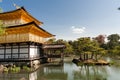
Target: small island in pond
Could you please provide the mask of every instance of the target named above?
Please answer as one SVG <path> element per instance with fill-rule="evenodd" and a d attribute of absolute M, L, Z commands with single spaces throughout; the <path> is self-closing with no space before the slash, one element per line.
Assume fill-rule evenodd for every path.
<path fill-rule="evenodd" d="M 98 40 L 97 42 L 96 38 L 92 40 L 88 37 L 84 37 L 86 38 L 79 38 L 77 42 L 76 40 L 76 45 L 77 43 L 76 47 L 74 44 L 74 48 L 77 50 L 76 53 L 78 56 L 79 54 L 79 58 L 77 59 L 75 58 L 71 61 L 78 65 L 109 65 L 109 62 L 108 62 L 102 58 L 106 55 L 107 51 L 103 48 L 99 46 L 102 44 L 98 44 Z"/>
<path fill-rule="evenodd" d="M 78 59 L 74 59 L 71 61 L 79 66 L 80 65 L 109 65 L 110 63 L 104 60 L 98 60 L 98 61 L 91 59 L 82 61 Z"/>

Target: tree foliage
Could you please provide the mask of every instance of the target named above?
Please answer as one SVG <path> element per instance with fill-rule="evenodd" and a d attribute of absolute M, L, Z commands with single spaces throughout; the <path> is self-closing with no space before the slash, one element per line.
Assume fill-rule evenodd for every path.
<path fill-rule="evenodd" d="M 0 20 L 0 35 L 5 33 L 5 28 L 3 24 L 3 22 L 4 21 Z M 1 14 L 2 10 L 0 7 L 0 12 Z"/>
<path fill-rule="evenodd" d="M 109 49 L 113 49 L 115 46 L 119 46 L 119 42 L 120 36 L 117 34 L 112 34 L 107 37 L 108 41 L 107 45 Z"/>
<path fill-rule="evenodd" d="M 73 54 L 73 50 L 72 45 L 71 45 L 67 42 L 64 43 L 66 47 L 64 51 L 65 55 L 68 55 L 66 56 Z"/>
<path fill-rule="evenodd" d="M 49 44 L 54 44 L 56 39 L 54 38 L 50 38 L 52 39 L 49 39 L 44 43 Z"/>
<path fill-rule="evenodd" d="M 2 21 L 0 19 L 0 35 L 5 33 L 5 27 L 3 25 Z"/>
<path fill-rule="evenodd" d="M 64 53 L 67 55 L 71 55 L 71 54 L 75 55 L 79 55 L 79 58 L 82 60 L 95 59 L 96 61 L 101 58 L 107 53 L 109 54 L 116 55 L 120 56 L 120 36 L 117 34 L 110 34 L 112 35 L 108 35 L 107 40 L 109 42 L 105 42 L 105 40 L 106 36 L 104 35 L 99 35 L 96 37 L 95 38 L 85 37 L 78 38 L 77 40 L 71 41 L 66 41 L 62 39 L 57 39 L 59 40 L 53 39 L 51 39 L 46 42 L 50 43 L 59 44 L 64 44 L 66 46 L 66 50 L 65 48 Z"/>
<path fill-rule="evenodd" d="M 95 39 L 99 44 L 100 46 L 105 43 L 105 39 L 106 35 L 97 35 L 99 36 L 95 37 Z"/>
<path fill-rule="evenodd" d="M 63 44 L 67 47 L 64 49 L 64 53 L 65 55 L 69 55 L 73 54 L 73 50 L 72 45 L 68 44 L 70 43 L 62 39 L 55 40 L 57 39 L 53 38 L 48 40 L 44 43 L 51 44 Z"/>
<path fill-rule="evenodd" d="M 99 55 L 103 55 L 105 52 L 103 48 L 100 48 L 98 42 L 95 40 L 91 40 L 91 38 L 87 37 L 83 37 L 85 38 L 80 38 L 76 41 L 73 42 L 73 46 L 74 50 L 75 53 L 80 56 L 80 60 L 85 60 L 92 59 L 99 60 L 97 59 L 102 57 L 103 56 L 99 57 L 97 56 Z"/>

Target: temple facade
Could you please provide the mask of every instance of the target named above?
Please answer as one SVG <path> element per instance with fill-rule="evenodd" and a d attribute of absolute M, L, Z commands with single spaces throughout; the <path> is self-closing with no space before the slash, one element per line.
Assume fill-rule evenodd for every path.
<path fill-rule="evenodd" d="M 42 57 L 43 53 L 42 45 L 43 45 L 47 38 L 50 38 L 54 36 L 54 35 L 48 32 L 42 28 L 40 26 L 44 23 L 36 19 L 28 13 L 25 9 L 26 8 L 21 7 L 19 9 L 7 12 L 0 13 L 0 19 L 2 22 L 5 28 L 5 34 L 0 35 L 0 62 L 20 62 L 29 61 L 27 62 L 38 60 Z"/>

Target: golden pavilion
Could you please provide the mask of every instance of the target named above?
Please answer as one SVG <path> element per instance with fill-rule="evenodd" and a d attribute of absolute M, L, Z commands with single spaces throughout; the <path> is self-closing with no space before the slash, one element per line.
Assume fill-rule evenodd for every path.
<path fill-rule="evenodd" d="M 1 35 L 0 36 L 0 62 L 29 62 L 33 61 L 38 60 L 42 57 L 43 53 L 42 45 L 43 45 L 47 38 L 50 38 L 54 36 L 54 35 L 48 32 L 40 27 L 43 23 L 32 16 L 26 11 L 24 7 L 22 7 L 15 10 L 7 12 L 0 13 L 0 19 L 3 23 L 5 28 L 5 34 Z"/>

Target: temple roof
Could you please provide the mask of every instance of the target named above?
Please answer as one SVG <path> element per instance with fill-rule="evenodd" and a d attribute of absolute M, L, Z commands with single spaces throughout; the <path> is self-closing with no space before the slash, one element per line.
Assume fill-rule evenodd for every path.
<path fill-rule="evenodd" d="M 23 29 L 24 32 L 21 33 L 27 32 L 27 30 L 32 33 L 43 37 L 46 38 L 56 36 L 52 34 L 45 30 L 40 27 L 33 21 L 34 22 L 32 22 L 25 24 L 12 26 L 7 27 L 7 31 L 9 35 L 10 34 L 13 33 L 11 34 L 18 33 L 17 31 L 19 31 L 19 32 Z M 27 27 L 29 28 L 26 28 Z M 13 31 L 13 32 L 12 33 L 12 31 Z M 16 31 L 16 32 L 15 33 L 15 31 Z"/>
<path fill-rule="evenodd" d="M 21 18 L 28 22 L 29 24 L 29 22 L 33 22 L 33 21 L 38 25 L 40 25 L 44 23 L 38 20 L 32 16 L 26 11 L 24 7 L 21 7 L 21 8 L 11 11 L 0 13 L 0 20 L 10 20 L 8 19 L 12 20 L 10 19 L 16 19 Z"/>

